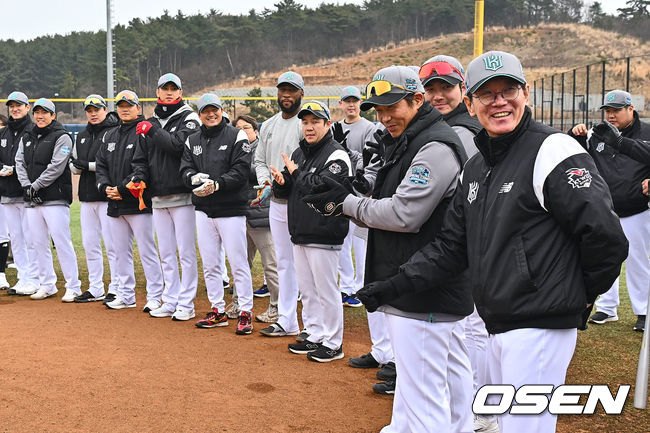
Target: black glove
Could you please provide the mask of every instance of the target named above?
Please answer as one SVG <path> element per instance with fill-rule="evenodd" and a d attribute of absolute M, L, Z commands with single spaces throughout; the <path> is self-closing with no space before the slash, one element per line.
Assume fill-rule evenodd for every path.
<path fill-rule="evenodd" d="M 24 187 L 23 190 L 23 198 L 25 202 L 31 202 L 30 189 L 30 187 Z"/>
<path fill-rule="evenodd" d="M 343 127 L 341 122 L 335 122 L 332 127 L 333 139 L 343 146 L 346 150 L 348 149 L 347 142 L 347 136 L 350 131 L 343 131 Z"/>
<path fill-rule="evenodd" d="M 370 163 L 375 161 L 379 156 L 379 147 L 376 143 L 370 142 L 366 142 L 366 143 L 362 151 L 362 156 L 363 168 L 367 167 Z"/>
<path fill-rule="evenodd" d="M 368 312 L 375 312 L 379 306 L 384 305 L 396 298 L 399 297 L 399 293 L 393 284 L 388 280 L 376 281 L 366 285 L 355 294 L 364 305 Z"/>
<path fill-rule="evenodd" d="M 89 162 L 84 160 L 76 159 L 72 159 L 72 161 L 71 161 L 74 167 L 80 170 L 83 170 L 88 171 L 89 167 Z"/>
<path fill-rule="evenodd" d="M 325 216 L 340 216 L 342 213 L 343 202 L 348 195 L 353 194 L 353 189 L 348 179 L 345 179 L 342 184 L 329 177 L 325 176 L 322 183 L 313 188 L 310 193 L 303 197 L 303 201 L 309 205 L 313 209 L 317 212 Z"/>
<path fill-rule="evenodd" d="M 362 169 L 357 171 L 353 181 L 352 180 L 352 185 L 360 194 L 367 195 L 370 190 L 370 184 L 364 176 L 364 170 Z"/>
<path fill-rule="evenodd" d="M 620 149 L 623 138 L 619 130 L 613 125 L 606 121 L 602 123 L 594 126 L 592 132 L 592 136 L 597 140 L 605 143 L 605 144 L 618 150 Z"/>
<path fill-rule="evenodd" d="M 39 191 L 34 189 L 32 185 L 29 188 L 29 195 L 32 203 L 39 205 L 43 203 L 44 202 L 43 198 L 39 195 Z"/>

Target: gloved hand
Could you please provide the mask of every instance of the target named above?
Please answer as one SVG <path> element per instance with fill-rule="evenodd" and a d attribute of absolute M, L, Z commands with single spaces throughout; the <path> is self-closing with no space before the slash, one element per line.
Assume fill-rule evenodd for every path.
<path fill-rule="evenodd" d="M 40 195 L 38 190 L 35 190 L 33 186 L 29 186 L 29 195 L 31 202 L 37 205 L 41 205 L 44 201 L 43 199 Z"/>
<path fill-rule="evenodd" d="M 364 147 L 362 151 L 362 158 L 363 168 L 367 167 L 370 163 L 375 161 L 379 156 L 379 147 L 376 143 L 372 142 L 367 142 Z"/>
<path fill-rule="evenodd" d="M 325 176 L 323 179 L 323 183 L 313 188 L 310 193 L 303 197 L 303 201 L 309 205 L 312 209 L 325 216 L 341 216 L 343 209 L 343 202 L 348 195 L 353 194 L 352 186 L 347 178 L 342 184 L 329 177 Z"/>
<path fill-rule="evenodd" d="M 1 170 L 0 168 L 0 177 L 2 177 L 11 176 L 14 172 L 14 166 L 4 165 L 3 165 Z"/>
<path fill-rule="evenodd" d="M 30 189 L 30 187 L 24 187 L 23 190 L 23 198 L 26 203 L 27 203 L 31 202 Z"/>
<path fill-rule="evenodd" d="M 352 182 L 352 186 L 360 193 L 366 196 L 370 190 L 370 184 L 364 176 L 364 170 L 358 170 Z"/>
<path fill-rule="evenodd" d="M 85 170 L 86 172 L 89 168 L 89 162 L 84 160 L 76 159 L 72 159 L 71 161 L 74 167 L 80 170 Z"/>
<path fill-rule="evenodd" d="M 257 196 L 250 204 L 250 206 L 261 206 L 262 203 L 270 197 L 272 190 L 271 183 L 267 181 L 263 184 L 252 187 L 257 190 Z"/>
<path fill-rule="evenodd" d="M 343 127 L 341 122 L 335 122 L 332 127 L 333 139 L 343 146 L 346 150 L 348 149 L 347 142 L 347 136 L 350 131 L 343 131 Z"/>
<path fill-rule="evenodd" d="M 592 130 L 592 137 L 599 141 L 603 142 L 607 145 L 612 147 L 618 150 L 620 149 L 623 138 L 620 132 L 617 127 L 606 121 L 602 123 L 594 126 Z"/>
<path fill-rule="evenodd" d="M 376 281 L 366 285 L 355 294 L 364 305 L 368 312 L 375 312 L 379 306 L 384 305 L 396 298 L 399 297 L 399 293 L 392 283 L 388 280 Z"/>
<path fill-rule="evenodd" d="M 152 129 L 153 128 L 153 124 L 151 122 L 147 121 L 142 121 L 138 123 L 136 127 L 136 134 L 139 135 L 141 134 L 146 136 Z"/>
<path fill-rule="evenodd" d="M 194 185 L 199 185 L 203 183 L 206 179 L 209 179 L 209 175 L 204 173 L 198 173 L 194 174 L 191 178 L 191 184 Z"/>
<path fill-rule="evenodd" d="M 192 191 L 196 196 L 200 197 L 204 197 L 213 193 L 218 190 L 218 183 L 210 179 L 205 179 L 203 183 Z"/>

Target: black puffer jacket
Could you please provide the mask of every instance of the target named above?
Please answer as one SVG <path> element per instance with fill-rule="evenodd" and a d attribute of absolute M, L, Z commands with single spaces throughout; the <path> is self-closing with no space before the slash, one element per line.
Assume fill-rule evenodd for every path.
<path fill-rule="evenodd" d="M 23 189 L 18 179 L 15 168 L 15 158 L 19 145 L 21 139 L 34 125 L 29 115 L 20 119 L 16 120 L 10 117 L 8 125 L 0 130 L 0 166 L 5 165 L 14 166 L 14 173 L 10 176 L 0 177 L 0 196 L 11 197 L 22 197 L 23 193 Z"/>
<path fill-rule="evenodd" d="M 258 205 L 252 206 L 248 206 L 246 210 L 246 217 L 248 225 L 254 228 L 263 227 L 269 227 L 269 217 L 270 199 L 268 199 Z M 256 173 L 252 168 L 249 177 L 249 203 L 257 197 L 257 190 L 253 188 L 253 187 L 258 185 Z M 258 144 L 260 140 L 255 140 L 251 145 L 251 155 L 254 155 Z"/>

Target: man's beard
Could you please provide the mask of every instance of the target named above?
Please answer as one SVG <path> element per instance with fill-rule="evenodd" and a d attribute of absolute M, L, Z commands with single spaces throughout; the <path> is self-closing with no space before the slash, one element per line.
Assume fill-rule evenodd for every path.
<path fill-rule="evenodd" d="M 279 97 L 277 100 L 280 110 L 286 114 L 292 114 L 297 111 L 300 106 L 301 106 L 301 102 L 302 98 L 300 98 L 295 102 L 287 108 L 283 105 Z"/>

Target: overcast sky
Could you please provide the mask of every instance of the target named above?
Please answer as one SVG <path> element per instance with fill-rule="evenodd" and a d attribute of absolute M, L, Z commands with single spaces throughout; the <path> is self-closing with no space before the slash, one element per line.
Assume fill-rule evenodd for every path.
<path fill-rule="evenodd" d="M 72 31 L 96 31 L 106 28 L 106 0 L 72 0 L 25 2 L 13 0 L 8 6 L 7 2 L 2 5 L 2 21 L 0 25 L 0 40 L 12 39 L 24 40 L 50 34 L 66 34 Z M 212 8 L 226 14 L 246 14 L 251 8 L 259 12 L 265 7 L 273 9 L 274 1 L 250 0 L 224 0 L 113 0 L 114 14 L 114 22 L 126 25 L 132 18 L 139 17 L 143 19 L 162 15 L 164 10 L 168 10 L 174 16 L 179 9 L 186 15 L 195 14 L 199 12 L 206 13 Z M 600 2 L 607 13 L 615 13 L 617 8 L 625 6 L 625 0 L 604 0 Z M 312 8 L 317 7 L 324 0 L 299 0 L 300 3 Z M 327 0 L 327 3 L 347 3 L 362 4 L 364 0 Z"/>

